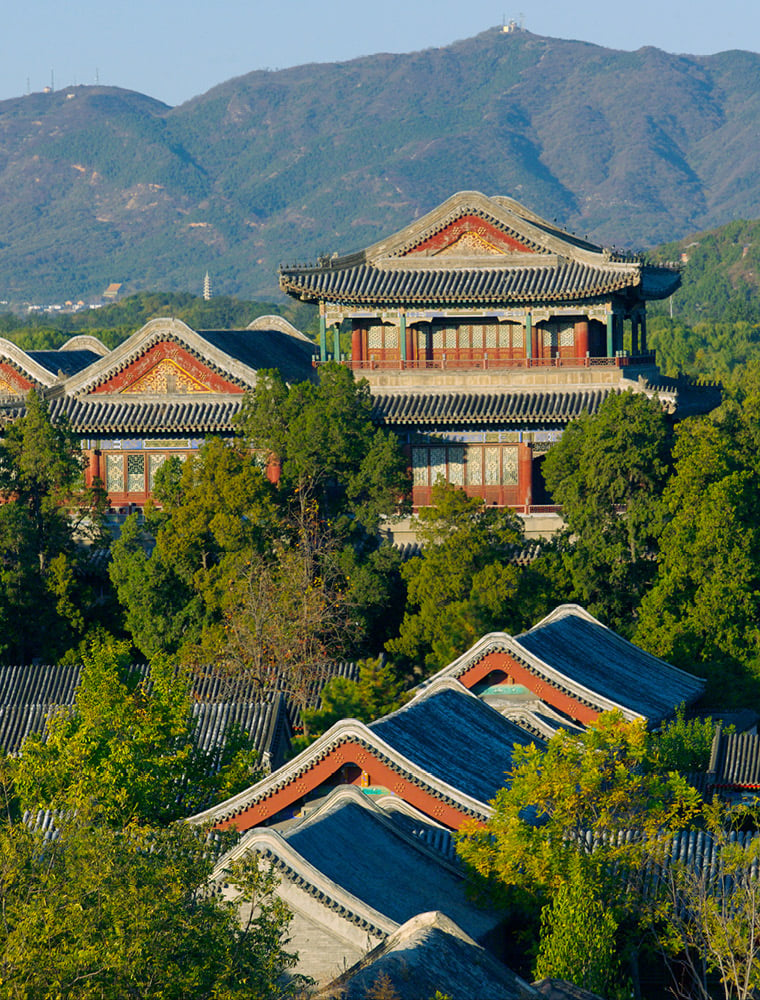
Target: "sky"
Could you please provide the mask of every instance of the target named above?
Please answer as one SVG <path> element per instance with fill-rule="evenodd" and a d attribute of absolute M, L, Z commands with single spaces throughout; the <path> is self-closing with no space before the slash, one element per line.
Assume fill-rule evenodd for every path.
<path fill-rule="evenodd" d="M 639 0 L 634 4 L 609 0 L 518 0 L 518 8 L 484 0 L 317 0 L 220 0 L 194 5 L 178 0 L 77 0 L 21 0 L 9 6 L 0 28 L 0 101 L 52 86 L 57 90 L 67 86 L 100 83 L 135 90 L 175 106 L 231 78 L 258 69 L 277 69 L 312 62 L 337 62 L 379 52 L 406 52 L 446 45 L 515 19 L 533 34 L 591 42 L 610 48 L 633 50 L 649 44 L 673 53 L 708 54 L 735 48 L 760 52 L 760 4 L 755 0 L 728 0 L 709 4 L 704 0 Z"/>

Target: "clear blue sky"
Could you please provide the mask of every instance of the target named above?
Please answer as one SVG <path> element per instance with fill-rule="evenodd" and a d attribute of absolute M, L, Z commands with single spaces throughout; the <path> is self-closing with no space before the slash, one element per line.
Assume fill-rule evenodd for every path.
<path fill-rule="evenodd" d="M 702 0 L 638 0 L 637 4 L 610 0 L 518 0 L 518 8 L 483 0 L 245 0 L 214 0 L 205 4 L 174 0 L 71 0 L 20 0 L 8 5 L 0 31 L 0 100 L 40 90 L 54 80 L 55 88 L 98 82 L 136 90 L 171 104 L 179 104 L 221 82 L 256 69 L 279 68 L 311 62 L 340 61 L 381 51 L 404 52 L 445 45 L 522 15 L 524 27 L 535 34 L 578 39 L 629 51 L 650 44 L 670 52 L 704 54 L 739 48 L 756 52 L 760 49 L 760 4 L 755 0 L 728 0 L 709 4 Z"/>

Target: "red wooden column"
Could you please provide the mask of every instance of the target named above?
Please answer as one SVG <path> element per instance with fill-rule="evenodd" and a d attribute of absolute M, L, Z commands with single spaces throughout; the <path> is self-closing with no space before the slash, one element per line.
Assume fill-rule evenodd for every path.
<path fill-rule="evenodd" d="M 91 488 L 96 478 L 103 478 L 100 473 L 100 452 L 96 449 L 88 450 L 88 463 L 85 472 L 85 485 Z"/>
<path fill-rule="evenodd" d="M 518 444 L 518 505 L 528 507 L 532 504 L 532 449 L 526 444 L 522 442 Z"/>
<path fill-rule="evenodd" d="M 352 357 L 351 359 L 354 366 L 361 366 L 361 362 L 363 361 L 362 350 L 362 330 L 358 325 L 354 324 L 352 328 Z"/>
<path fill-rule="evenodd" d="M 406 351 L 406 357 L 408 361 L 412 362 L 416 359 L 415 356 L 414 327 L 408 325 L 403 333 L 405 339 Z"/>
<path fill-rule="evenodd" d="M 587 319 L 575 322 L 575 334 L 576 358 L 585 359 L 589 351 L 589 324 Z"/>

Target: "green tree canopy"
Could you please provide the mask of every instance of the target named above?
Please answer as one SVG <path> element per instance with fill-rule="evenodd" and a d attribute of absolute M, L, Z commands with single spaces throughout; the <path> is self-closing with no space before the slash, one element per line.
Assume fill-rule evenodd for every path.
<path fill-rule="evenodd" d="M 560 441 L 551 448 L 544 462 L 545 481 L 555 500 L 562 505 L 567 527 L 566 538 L 559 541 L 561 556 L 574 598 L 616 630 L 630 634 L 633 614 L 655 573 L 655 557 L 666 514 L 661 495 L 671 471 L 671 431 L 660 402 L 641 393 L 628 392 L 609 395 L 594 416 L 586 413 L 568 425 Z"/>
<path fill-rule="evenodd" d="M 78 441 L 65 423 L 51 424 L 45 402 L 32 390 L 27 397 L 25 414 L 5 428 L 0 448 L 0 652 L 6 662 L 26 663 L 33 659 L 55 659 L 84 635 L 95 600 L 82 583 L 82 571 L 91 550 L 85 544 L 104 544 L 100 523 L 106 499 L 101 489 L 85 490 L 82 478 L 83 463 Z"/>
<path fill-rule="evenodd" d="M 241 927 L 237 904 L 224 902 L 208 885 L 214 860 L 207 837 L 184 823 L 159 830 L 131 825 L 116 829 L 95 824 L 91 815 L 80 813 L 70 816 L 58 815 L 56 834 L 52 839 L 18 821 L 0 820 L 0 897 L 3 903 L 0 924 L 0 993 L 9 1000 L 26 1000 L 64 997 L 68 1000 L 153 1000 L 158 997 L 168 1000 L 277 1000 L 299 993 L 304 981 L 290 972 L 296 957 L 286 951 L 284 938 L 290 913 L 276 894 L 276 881 L 254 861 L 236 866 L 224 876 L 255 906 L 255 918 Z"/>
<path fill-rule="evenodd" d="M 428 671 L 441 667 L 461 653 L 486 631 L 513 627 L 522 621 L 517 596 L 521 572 L 510 560 L 524 543 L 520 520 L 510 509 L 487 507 L 482 499 L 468 497 L 464 491 L 441 481 L 432 488 L 432 507 L 421 509 L 414 522 L 422 549 L 421 555 L 409 559 L 402 567 L 402 575 L 408 586 L 408 608 L 401 624 L 399 636 L 386 644 L 387 652 L 407 663 L 422 666 Z"/>
<path fill-rule="evenodd" d="M 171 458 L 158 472 L 155 495 L 162 508 L 149 510 L 143 525 L 137 515 L 129 517 L 112 549 L 111 577 L 125 612 L 126 625 L 139 649 L 150 659 L 162 653 L 174 653 L 198 642 L 206 629 L 216 626 L 222 621 L 222 605 L 231 579 L 256 555 L 267 550 L 278 533 L 279 516 L 273 490 L 262 469 L 242 446 L 212 438 L 205 443 L 198 454 L 183 463 Z"/>
<path fill-rule="evenodd" d="M 75 810 L 95 809 L 101 821 L 120 827 L 132 822 L 160 824 L 204 808 L 211 798 L 238 791 L 257 777 L 257 759 L 243 732 L 233 728 L 218 737 L 225 744 L 204 749 L 197 745 L 189 678 L 164 661 L 154 660 L 147 675 L 128 667 L 129 644 L 108 639 L 94 642 L 85 656 L 74 708 L 64 708 L 49 717 L 44 735 L 32 735 L 24 741 L 19 755 L 8 764 L 23 809 L 51 808 Z"/>
<path fill-rule="evenodd" d="M 635 639 L 641 646 L 689 670 L 699 666 L 712 682 L 711 695 L 722 703 L 758 697 L 760 674 L 760 534 L 756 513 L 760 478 L 760 396 L 753 392 L 739 401 L 729 400 L 709 416 L 684 422 L 678 429 L 675 448 L 675 473 L 663 496 L 670 518 L 662 536 L 658 572 L 651 591 L 643 598 Z"/>
<path fill-rule="evenodd" d="M 280 461 L 283 486 L 298 498 L 304 496 L 317 500 L 321 516 L 334 522 L 340 536 L 355 535 L 358 530 L 374 536 L 383 517 L 392 516 L 404 506 L 409 486 L 406 464 L 395 435 L 376 428 L 371 418 L 372 404 L 367 381 L 356 381 L 350 369 L 337 364 L 320 366 L 318 384 L 303 382 L 287 388 L 278 372 L 260 372 L 255 390 L 246 396 L 240 418 L 241 430 L 254 448 Z"/>
<path fill-rule="evenodd" d="M 702 804 L 699 795 L 680 774 L 668 767 L 674 758 L 687 758 L 702 738 L 682 721 L 668 727 L 665 753 L 659 748 L 660 735 L 648 733 L 643 721 L 627 722 L 618 712 L 602 714 L 585 732 L 558 731 L 543 749 L 534 744 L 515 748 L 507 786 L 492 800 L 493 814 L 484 827 L 470 821 L 461 828 L 457 848 L 463 859 L 480 878 L 533 898 L 539 907 L 555 899 L 544 913 L 540 968 L 566 974 L 568 966 L 560 967 L 558 949 L 562 950 L 574 918 L 579 918 L 586 948 L 566 950 L 564 957 L 577 963 L 574 981 L 579 982 L 588 974 L 596 985 L 616 927 L 618 949 L 635 953 L 643 926 L 651 917 L 644 903 L 648 863 L 673 834 L 698 821 Z M 611 915 L 611 923 L 597 922 L 597 935 L 588 921 L 603 912 Z"/>

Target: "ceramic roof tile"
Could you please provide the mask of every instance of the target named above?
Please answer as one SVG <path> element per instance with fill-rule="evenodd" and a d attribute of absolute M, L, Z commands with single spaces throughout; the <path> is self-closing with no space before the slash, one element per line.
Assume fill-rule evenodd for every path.
<path fill-rule="evenodd" d="M 504 784 L 506 773 L 511 770 L 514 744 L 529 745 L 533 738 L 463 689 L 447 688 L 415 701 L 369 726 L 372 731 L 415 764 L 437 778 L 483 802 L 489 802 Z"/>
<path fill-rule="evenodd" d="M 617 704 L 654 722 L 672 715 L 678 705 L 695 701 L 704 692 L 704 681 L 674 667 L 662 660 L 647 653 L 583 613 L 576 613 L 571 605 L 561 609 L 527 632 L 514 638 L 517 645 L 537 657 L 574 682 Z"/>
<path fill-rule="evenodd" d="M 424 910 L 441 910 L 474 938 L 481 939 L 499 922 L 492 911 L 483 911 L 468 900 L 464 878 L 435 854 L 401 831 L 375 808 L 355 800 L 354 796 L 341 795 L 330 799 L 325 806 L 282 836 L 301 856 L 339 886 L 397 923 L 402 923 Z"/>
<path fill-rule="evenodd" d="M 415 915 L 358 963 L 333 982 L 322 995 L 326 997 L 339 996 L 344 1000 L 366 1000 L 377 988 L 378 977 L 387 976 L 394 996 L 401 1000 L 419 1000 L 437 995 L 484 1000 L 528 1000 L 539 995 L 509 969 L 490 955 L 439 911 Z"/>
<path fill-rule="evenodd" d="M 607 396 L 620 390 L 611 387 L 560 392 L 519 390 L 446 392 L 442 391 L 396 392 L 392 391 L 372 393 L 373 418 L 388 425 L 401 424 L 472 424 L 501 422 L 564 423 L 578 416 L 584 411 L 594 414 Z"/>
<path fill-rule="evenodd" d="M 640 280 L 638 269 L 621 270 L 619 266 L 594 266 L 576 262 L 568 264 L 512 267 L 486 266 L 454 268 L 385 268 L 364 264 L 340 268 L 281 268 L 280 285 L 283 290 L 297 296 L 322 298 L 345 304 L 449 304 L 453 303 L 518 304 L 587 299 L 605 295 L 637 285 Z"/>
<path fill-rule="evenodd" d="M 760 790 L 760 735 L 752 733 L 726 733 L 720 730 L 715 735 L 710 771 L 710 784 L 716 787 L 753 790 Z"/>

